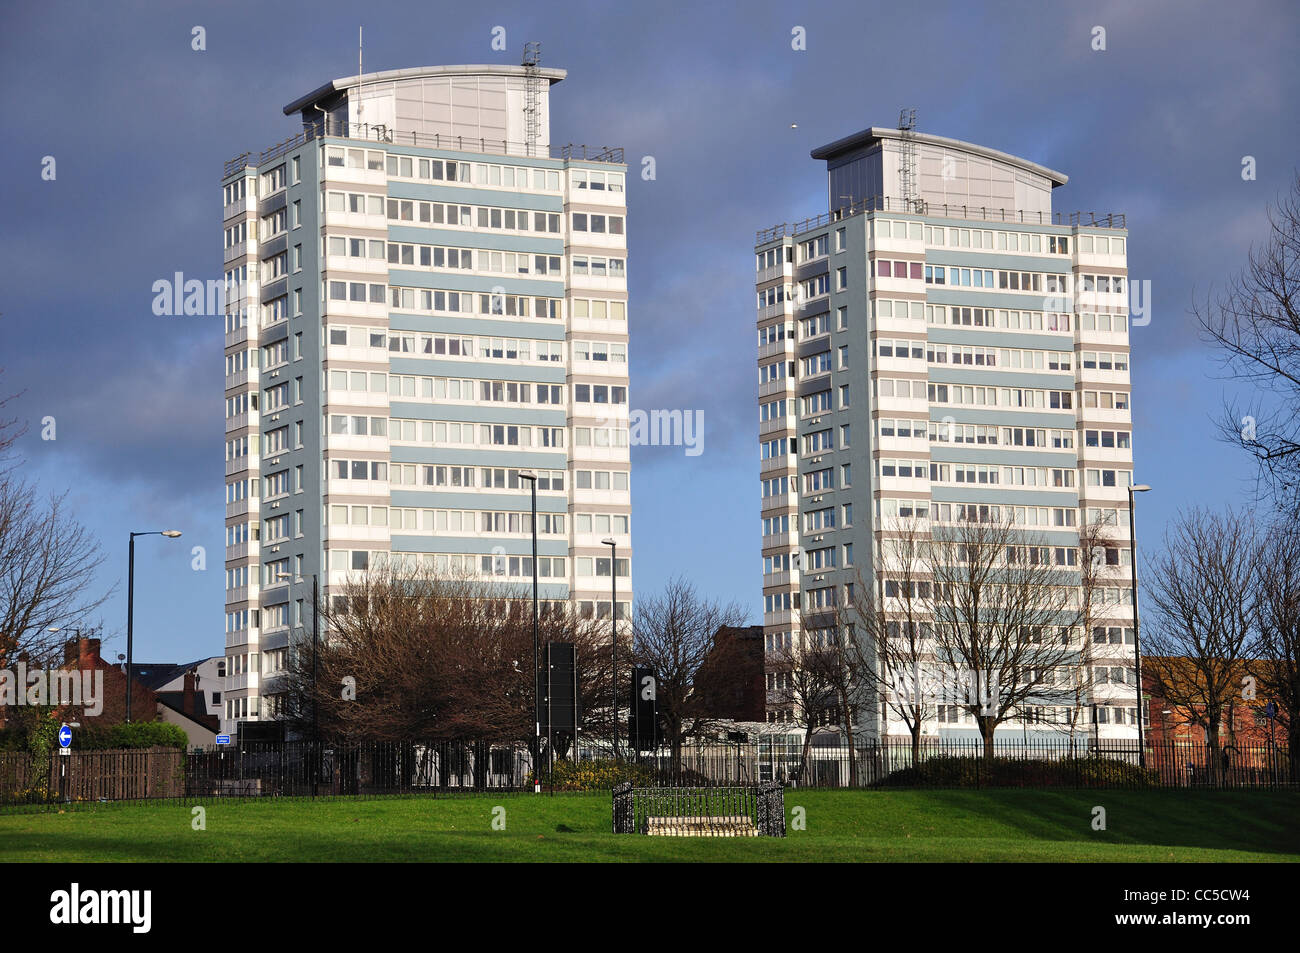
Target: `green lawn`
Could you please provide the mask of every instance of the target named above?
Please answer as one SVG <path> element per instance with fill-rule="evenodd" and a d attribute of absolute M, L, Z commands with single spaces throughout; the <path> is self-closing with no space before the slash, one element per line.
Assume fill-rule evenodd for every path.
<path fill-rule="evenodd" d="M 94 805 L 69 811 L 0 815 L 0 861 L 849 861 L 1300 861 L 1300 792 L 1208 791 L 1045 791 L 1017 790 L 786 791 L 787 813 L 803 808 L 807 830 L 791 830 L 785 839 L 667 838 L 612 834 L 610 795 L 497 794 L 374 800 L 215 801 L 206 803 L 206 831 L 192 830 L 192 806 L 152 804 Z M 1107 831 L 1092 831 L 1093 807 L 1106 808 Z M 493 808 L 504 807 L 505 830 L 493 830 Z"/>

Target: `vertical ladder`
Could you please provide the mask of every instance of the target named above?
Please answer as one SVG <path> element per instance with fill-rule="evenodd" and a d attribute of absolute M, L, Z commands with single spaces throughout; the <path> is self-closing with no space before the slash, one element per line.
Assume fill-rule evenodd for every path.
<path fill-rule="evenodd" d="M 924 211 L 924 204 L 919 196 L 916 181 L 916 142 L 915 138 L 916 108 L 905 108 L 900 111 L 898 127 L 901 134 L 899 160 L 900 196 L 906 211 L 919 212 Z"/>
<path fill-rule="evenodd" d="M 540 73 L 541 43 L 536 41 L 525 42 L 523 57 L 521 64 L 525 71 L 525 102 L 524 106 L 525 128 L 525 153 L 530 157 L 535 155 L 537 143 L 540 136 L 540 107 L 542 78 Z"/>

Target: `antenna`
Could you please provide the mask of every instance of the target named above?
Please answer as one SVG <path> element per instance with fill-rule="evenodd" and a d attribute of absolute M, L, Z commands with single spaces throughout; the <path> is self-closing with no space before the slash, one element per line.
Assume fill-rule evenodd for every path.
<path fill-rule="evenodd" d="M 359 24 L 358 31 L 358 72 L 357 95 L 357 117 L 358 123 L 361 123 L 364 106 L 361 97 L 361 79 L 363 72 L 362 64 L 363 42 L 363 27 Z"/>
<path fill-rule="evenodd" d="M 903 108 L 900 112 L 898 127 L 900 134 L 900 155 L 899 162 L 900 196 L 906 210 L 920 213 L 924 213 L 925 203 L 918 195 L 916 181 L 916 142 L 915 138 L 916 108 Z"/>
<path fill-rule="evenodd" d="M 540 135 L 540 122 L 541 78 L 539 66 L 541 55 L 541 44 L 537 41 L 525 42 L 522 63 L 525 73 L 525 103 L 524 107 L 525 125 L 525 143 L 526 155 L 531 156 L 535 155 L 536 146 Z"/>

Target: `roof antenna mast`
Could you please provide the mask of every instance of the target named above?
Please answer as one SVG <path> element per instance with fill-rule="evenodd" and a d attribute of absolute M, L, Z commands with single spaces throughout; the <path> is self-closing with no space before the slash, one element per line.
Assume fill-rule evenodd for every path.
<path fill-rule="evenodd" d="M 521 64 L 525 72 L 525 103 L 524 107 L 525 123 L 525 148 L 527 156 L 534 156 L 540 133 L 540 107 L 542 78 L 540 72 L 541 44 L 537 41 L 525 42 Z"/>
<path fill-rule="evenodd" d="M 916 120 L 916 108 L 903 108 L 900 112 L 898 127 L 900 134 L 899 172 L 900 184 L 900 194 L 905 210 L 923 214 L 925 204 L 918 194 L 916 180 L 916 142 L 915 138 Z"/>

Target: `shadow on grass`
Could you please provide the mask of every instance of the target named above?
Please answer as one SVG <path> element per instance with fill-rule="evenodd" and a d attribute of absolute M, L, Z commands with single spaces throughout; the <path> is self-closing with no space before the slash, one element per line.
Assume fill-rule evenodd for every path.
<path fill-rule="evenodd" d="M 1189 791 L 986 789 L 911 791 L 938 812 L 953 818 L 958 812 L 985 820 L 985 824 L 1009 827 L 1028 838 L 1041 841 L 1063 841 L 1175 847 L 1286 854 L 1300 853 L 1300 825 L 1295 821 L 1300 809 L 1300 791 Z M 1106 830 L 1093 830 L 1094 808 L 1104 808 Z"/>

